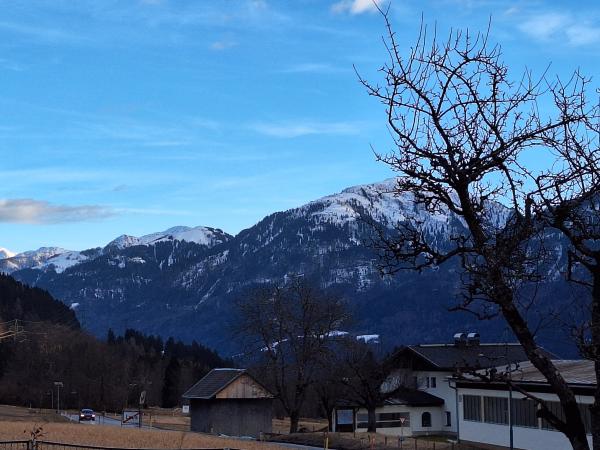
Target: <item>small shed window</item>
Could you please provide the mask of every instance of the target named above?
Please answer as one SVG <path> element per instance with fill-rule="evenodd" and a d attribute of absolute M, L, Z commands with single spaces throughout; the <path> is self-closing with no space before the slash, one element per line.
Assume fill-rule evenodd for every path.
<path fill-rule="evenodd" d="M 430 412 L 423 412 L 422 415 L 421 420 L 422 418 L 422 427 L 425 428 L 431 427 L 431 416 Z"/>

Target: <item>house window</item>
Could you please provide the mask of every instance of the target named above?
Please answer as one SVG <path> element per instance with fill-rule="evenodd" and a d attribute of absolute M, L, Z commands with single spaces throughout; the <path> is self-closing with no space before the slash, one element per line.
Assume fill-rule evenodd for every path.
<path fill-rule="evenodd" d="M 553 401 L 549 401 L 545 402 L 546 407 L 559 419 L 564 421 L 565 415 L 559 402 Z M 554 430 L 554 427 L 544 419 L 542 421 L 542 428 L 549 430 Z"/>
<path fill-rule="evenodd" d="M 590 409 L 591 405 L 587 404 L 578 404 L 579 409 L 583 420 L 584 422 L 585 429 L 587 434 L 591 434 L 591 413 Z"/>
<path fill-rule="evenodd" d="M 425 428 L 431 427 L 431 414 L 428 412 L 423 412 L 422 415 L 421 419 L 422 421 L 422 427 Z"/>
<path fill-rule="evenodd" d="M 485 396 L 484 399 L 484 420 L 486 423 L 501 424 L 508 424 L 508 399 L 500 397 L 489 397 Z"/>
<path fill-rule="evenodd" d="M 450 427 L 451 425 L 451 413 L 450 411 L 446 411 L 445 413 L 445 417 L 446 421 L 445 422 L 445 426 Z"/>
<path fill-rule="evenodd" d="M 463 395 L 463 410 L 464 420 L 481 422 L 482 417 L 481 410 L 481 397 L 473 395 Z"/>
<path fill-rule="evenodd" d="M 431 377 L 431 384 L 430 382 L 431 388 L 436 388 L 437 382 L 436 377 Z"/>
<path fill-rule="evenodd" d="M 512 421 L 515 426 L 535 428 L 538 428 L 537 407 L 536 402 L 526 399 L 513 399 L 512 404 Z"/>
<path fill-rule="evenodd" d="M 426 377 L 426 388 L 429 388 L 430 386 L 430 378 L 428 377 Z"/>

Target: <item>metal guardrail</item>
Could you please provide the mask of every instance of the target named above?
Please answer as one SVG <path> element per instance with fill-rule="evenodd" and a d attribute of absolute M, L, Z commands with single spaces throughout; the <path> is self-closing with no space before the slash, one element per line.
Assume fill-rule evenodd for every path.
<path fill-rule="evenodd" d="M 0 450 L 32 450 L 32 441 L 28 440 L 16 440 L 12 441 L 0 441 Z"/>

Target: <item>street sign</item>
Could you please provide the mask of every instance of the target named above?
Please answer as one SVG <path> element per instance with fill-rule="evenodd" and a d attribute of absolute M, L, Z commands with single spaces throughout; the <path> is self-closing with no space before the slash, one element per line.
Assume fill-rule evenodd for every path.
<path fill-rule="evenodd" d="M 140 405 L 144 405 L 146 402 L 146 392 L 144 389 L 140 394 L 139 403 Z"/>
<path fill-rule="evenodd" d="M 133 410 L 125 410 L 123 411 L 122 420 L 122 425 L 130 425 L 139 426 L 140 422 L 140 418 L 139 411 Z"/>

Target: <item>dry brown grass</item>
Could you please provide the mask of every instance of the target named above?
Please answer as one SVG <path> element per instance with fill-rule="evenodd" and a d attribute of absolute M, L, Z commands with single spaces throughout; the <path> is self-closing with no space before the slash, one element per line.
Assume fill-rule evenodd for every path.
<path fill-rule="evenodd" d="M 164 449 L 197 448 L 222 448 L 226 447 L 247 450 L 289 450 L 289 448 L 267 443 L 224 438 L 196 433 L 122 428 L 118 427 L 69 423 L 42 423 L 43 431 L 42 440 L 66 443 L 126 448 L 157 448 Z M 12 422 L 0 421 L 0 440 L 28 439 L 30 430 L 37 424 L 33 422 Z"/>
<path fill-rule="evenodd" d="M 56 414 L 51 410 L 41 410 L 5 405 L 0 405 L 0 421 L 23 422 L 35 422 L 39 423 L 58 422 L 66 423 L 69 420 Z"/>
<path fill-rule="evenodd" d="M 328 421 L 325 419 L 316 419 L 302 418 L 299 422 L 299 429 L 306 432 L 311 432 L 326 431 L 328 426 Z M 288 434 L 290 425 L 290 421 L 288 417 L 283 419 L 273 419 L 273 433 L 278 434 Z"/>

